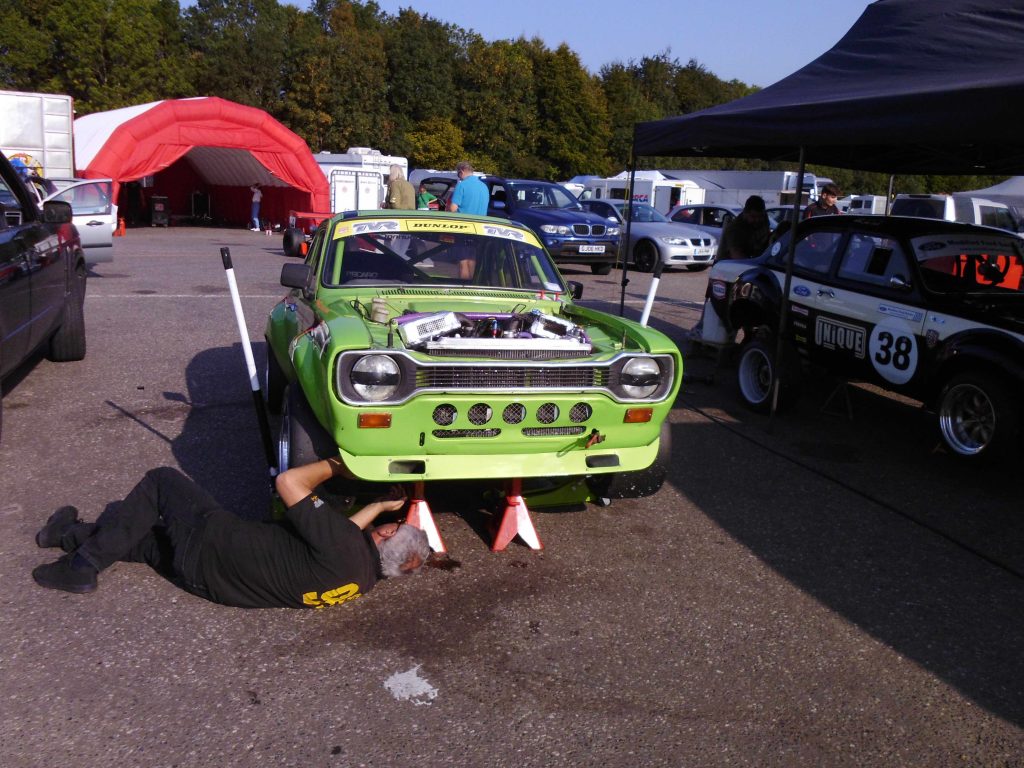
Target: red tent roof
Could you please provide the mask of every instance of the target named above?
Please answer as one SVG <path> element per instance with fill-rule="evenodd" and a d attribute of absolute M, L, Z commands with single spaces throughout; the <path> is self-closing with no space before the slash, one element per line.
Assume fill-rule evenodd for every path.
<path fill-rule="evenodd" d="M 85 178 L 110 178 L 119 183 L 155 174 L 195 149 L 204 159 L 193 164 L 209 183 L 247 187 L 255 181 L 270 186 L 289 186 L 309 194 L 311 210 L 330 211 L 328 182 L 303 139 L 262 110 L 214 97 L 164 101 L 84 116 L 74 121 L 76 168 Z M 270 175 L 255 174 L 263 169 Z"/>

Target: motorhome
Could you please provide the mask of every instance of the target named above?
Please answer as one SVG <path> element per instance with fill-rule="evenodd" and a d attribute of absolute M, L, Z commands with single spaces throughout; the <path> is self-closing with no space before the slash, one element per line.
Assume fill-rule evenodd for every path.
<path fill-rule="evenodd" d="M 405 157 L 385 155 L 378 150 L 364 147 L 350 147 L 346 153 L 319 152 L 313 156 L 328 180 L 332 212 L 351 210 L 376 210 L 380 208 L 385 196 L 390 176 L 390 165 L 400 165 L 404 176 L 408 176 L 408 161 Z"/>
<path fill-rule="evenodd" d="M 674 179 L 667 176 L 658 171 L 638 171 L 634 173 L 633 201 L 650 204 L 662 213 L 666 213 L 677 205 L 698 204 L 704 202 L 704 190 L 693 181 Z M 585 181 L 583 191 L 577 196 L 582 200 L 625 200 L 629 183 L 629 172 L 623 172 L 615 176 L 607 178 L 591 177 Z"/>

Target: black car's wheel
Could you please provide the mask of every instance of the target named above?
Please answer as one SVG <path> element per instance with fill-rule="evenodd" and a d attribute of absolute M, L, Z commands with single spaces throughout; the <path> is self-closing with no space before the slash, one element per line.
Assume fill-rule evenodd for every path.
<path fill-rule="evenodd" d="M 610 274 L 612 268 L 612 264 L 608 263 L 602 264 L 591 264 L 590 266 L 592 274 L 599 275 L 606 275 Z"/>
<path fill-rule="evenodd" d="M 767 412 L 771 405 L 772 390 L 778 373 L 776 362 L 776 341 L 772 335 L 765 333 L 755 333 L 742 346 L 737 368 L 737 382 L 741 398 L 748 407 L 759 412 Z M 794 354 L 789 354 L 786 358 L 782 379 L 780 381 L 778 409 L 783 409 L 796 398 L 798 363 Z"/>
<path fill-rule="evenodd" d="M 1021 421 L 1021 408 L 1011 395 L 1008 387 L 997 377 L 984 371 L 959 373 L 950 378 L 943 387 L 939 398 L 938 423 L 941 436 L 947 447 L 959 457 L 973 461 L 981 461 L 999 458 L 1016 446 L 1020 435 Z"/>
<path fill-rule="evenodd" d="M 265 402 L 269 411 L 275 414 L 279 414 L 282 408 L 285 389 L 288 383 L 285 375 L 268 341 L 266 345 L 266 356 L 267 360 L 264 373 L 263 390 Z"/>
<path fill-rule="evenodd" d="M 299 466 L 338 455 L 338 449 L 331 437 L 317 420 L 298 384 L 287 387 L 282 412 L 278 440 L 278 471 L 282 472 L 289 468 Z"/>
<path fill-rule="evenodd" d="M 588 476 L 587 481 L 588 486 L 595 495 L 607 499 L 638 498 L 654 495 L 661 487 L 667 475 L 671 462 L 671 429 L 668 422 L 664 422 L 661 428 L 659 449 L 655 459 L 651 466 L 643 470 Z"/>
<path fill-rule="evenodd" d="M 657 262 L 658 256 L 657 249 L 654 244 L 649 241 L 642 241 L 635 246 L 634 251 L 634 263 L 638 271 L 645 272 L 652 272 Z"/>
<path fill-rule="evenodd" d="M 85 267 L 80 265 L 75 271 L 70 293 L 64 305 L 61 325 L 50 339 L 47 357 L 54 362 L 73 361 L 84 359 L 86 352 L 86 337 L 84 315 L 84 301 L 86 285 Z"/>
<path fill-rule="evenodd" d="M 305 241 L 305 237 L 302 231 L 297 228 L 289 228 L 285 230 L 283 238 L 283 251 L 286 256 L 296 258 L 303 256 L 302 247 Z"/>

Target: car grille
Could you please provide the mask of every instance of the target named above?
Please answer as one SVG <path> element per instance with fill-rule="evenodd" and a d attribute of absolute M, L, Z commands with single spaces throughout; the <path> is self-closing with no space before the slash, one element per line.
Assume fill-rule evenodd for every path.
<path fill-rule="evenodd" d="M 431 349 L 430 354 L 434 357 L 458 357 L 471 356 L 505 360 L 543 360 L 588 357 L 591 353 L 590 349 L 582 347 L 578 350 L 563 350 L 513 349 L 451 348 Z"/>
<path fill-rule="evenodd" d="M 416 388 L 441 388 L 450 390 L 492 388 L 563 388 L 570 389 L 603 387 L 607 386 L 608 372 L 607 367 L 579 366 L 540 367 L 513 366 L 490 369 L 481 369 L 468 366 L 430 366 L 417 369 Z"/>
<path fill-rule="evenodd" d="M 573 233 L 578 236 L 603 236 L 606 231 L 605 225 L 601 224 L 590 225 L 586 224 L 573 224 L 572 227 Z"/>

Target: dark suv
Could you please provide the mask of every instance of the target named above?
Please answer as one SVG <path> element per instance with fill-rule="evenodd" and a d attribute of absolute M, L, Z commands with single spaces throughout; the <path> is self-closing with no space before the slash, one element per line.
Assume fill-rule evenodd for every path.
<path fill-rule="evenodd" d="M 49 358 L 56 361 L 77 360 L 84 358 L 86 348 L 83 309 L 86 279 L 86 267 L 78 233 L 72 223 L 72 208 L 67 202 L 49 201 L 38 207 L 35 198 L 6 158 L 0 152 L 0 379 L 8 375 L 39 348 L 45 346 Z M 0 399 L 0 427 L 2 427 L 2 399 Z"/>
<path fill-rule="evenodd" d="M 560 185 L 549 182 L 485 176 L 482 180 L 490 190 L 488 215 L 507 218 L 526 225 L 536 232 L 556 263 L 588 264 L 594 274 L 607 275 L 617 260 L 621 231 L 599 215 L 586 211 L 573 194 Z"/>

